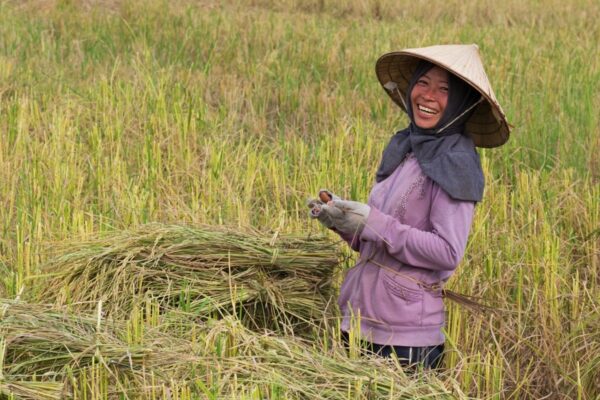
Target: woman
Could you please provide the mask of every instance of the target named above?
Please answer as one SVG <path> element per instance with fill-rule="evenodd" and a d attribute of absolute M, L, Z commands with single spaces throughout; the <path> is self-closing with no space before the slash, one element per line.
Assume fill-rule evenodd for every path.
<path fill-rule="evenodd" d="M 395 134 L 385 149 L 367 204 L 342 200 L 325 190 L 320 192 L 320 199 L 309 202 L 310 215 L 340 234 L 360 255 L 357 265 L 348 271 L 341 288 L 338 302 L 343 316 L 341 327 L 346 341 L 354 318 L 360 317 L 360 333 L 370 350 L 385 357 L 395 353 L 404 365 L 420 364 L 429 368 L 436 368 L 440 362 L 444 344 L 443 328 L 445 317 L 442 287 L 463 257 L 476 203 L 482 200 L 484 184 L 483 172 L 475 147 L 494 147 L 503 144 L 509 137 L 508 124 L 488 82 L 475 45 L 448 45 L 406 50 L 384 55 L 377 61 L 376 70 L 380 82 L 392 98 L 407 114 L 410 120 L 409 127 Z"/>

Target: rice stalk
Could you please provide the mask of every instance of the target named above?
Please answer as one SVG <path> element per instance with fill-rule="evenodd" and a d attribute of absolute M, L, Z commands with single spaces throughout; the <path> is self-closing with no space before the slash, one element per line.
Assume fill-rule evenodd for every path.
<path fill-rule="evenodd" d="M 44 282 L 38 298 L 58 304 L 69 304 L 80 309 L 91 309 L 100 299 L 107 313 L 116 317 L 129 315 L 137 303 L 149 298 L 157 301 L 163 309 L 180 308 L 204 318 L 221 315 L 241 315 L 248 326 L 258 329 L 284 330 L 320 319 L 331 303 L 333 275 L 340 260 L 339 249 L 327 239 L 318 236 L 310 237 L 234 231 L 216 227 L 189 227 L 172 225 L 150 224 L 132 230 L 105 235 L 97 239 L 80 243 L 71 243 L 46 266 L 46 273 L 52 277 Z"/>
<path fill-rule="evenodd" d="M 4 396 L 9 399 L 14 398 L 20 399 L 53 400 L 58 400 L 62 399 L 63 387 L 63 383 L 49 382 L 28 381 L 20 380 L 12 380 L 14 381 L 0 379 L 0 397 L 4 398 Z"/>
<path fill-rule="evenodd" d="M 444 381 L 431 373 L 408 377 L 395 361 L 376 358 L 349 359 L 339 344 L 329 344 L 330 351 L 324 352 L 321 344 L 289 336 L 279 336 L 272 333 L 257 333 L 247 329 L 237 318 L 229 317 L 198 324 L 192 315 L 187 317 L 188 333 L 195 329 L 195 338 L 177 338 L 159 329 L 149 330 L 139 346 L 127 345 L 123 340 L 126 323 L 92 314 L 73 313 L 64 308 L 14 302 L 4 300 L 0 304 L 7 306 L 5 318 L 0 323 L 0 334 L 5 344 L 2 389 L 5 393 L 26 398 L 56 398 L 64 396 L 80 396 L 83 392 L 93 390 L 110 398 L 151 398 L 157 387 L 187 388 L 191 394 L 215 393 L 220 398 L 233 398 L 251 386 L 263 395 L 276 386 L 282 394 L 292 399 L 315 398 L 339 399 L 430 398 L 462 398 L 460 394 L 447 388 Z M 17 380 L 25 376 L 36 377 L 36 382 L 24 383 Z"/>

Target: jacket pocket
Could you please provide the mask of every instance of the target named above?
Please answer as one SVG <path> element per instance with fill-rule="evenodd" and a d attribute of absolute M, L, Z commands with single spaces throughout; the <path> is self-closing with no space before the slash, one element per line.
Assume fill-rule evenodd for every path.
<path fill-rule="evenodd" d="M 383 281 L 384 285 L 388 291 L 401 298 L 408 302 L 417 302 L 422 300 L 423 296 L 422 290 L 413 289 L 406 286 L 398 282 L 394 279 L 386 275 Z"/>
<path fill-rule="evenodd" d="M 384 296 L 385 300 L 378 311 L 380 318 L 386 323 L 391 325 L 406 326 L 422 326 L 423 304 L 423 290 L 419 288 L 412 288 L 399 280 L 402 278 L 397 278 L 384 271 L 382 278 L 383 288 L 385 292 Z"/>

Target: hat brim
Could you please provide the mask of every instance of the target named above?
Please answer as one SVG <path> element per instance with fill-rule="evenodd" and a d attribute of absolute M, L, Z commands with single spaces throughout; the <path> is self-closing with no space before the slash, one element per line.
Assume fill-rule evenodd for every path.
<path fill-rule="evenodd" d="M 484 89 L 471 79 L 450 66 L 434 59 L 407 51 L 400 51 L 386 54 L 380 57 L 376 64 L 376 74 L 381 85 L 394 102 L 406 112 L 403 99 L 407 99 L 407 91 L 412 76 L 420 60 L 426 60 L 448 71 L 461 79 L 482 95 L 484 99 L 475 109 L 473 113 L 466 123 L 465 130 L 472 138 L 477 147 L 490 148 L 500 146 L 508 140 L 510 133 L 509 125 L 502 109 L 493 95 L 491 88 Z M 387 89 L 391 81 L 398 85 L 393 90 Z"/>

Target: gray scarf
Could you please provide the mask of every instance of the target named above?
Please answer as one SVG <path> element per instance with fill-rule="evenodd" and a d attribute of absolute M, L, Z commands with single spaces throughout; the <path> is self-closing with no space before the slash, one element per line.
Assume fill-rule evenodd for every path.
<path fill-rule="evenodd" d="M 384 150 L 381 162 L 376 175 L 376 181 L 380 182 L 392 174 L 409 152 L 413 152 L 424 174 L 434 181 L 454 199 L 478 202 L 482 200 L 484 185 L 484 178 L 479 157 L 471 138 L 464 133 L 464 126 L 466 121 L 472 113 L 472 108 L 482 97 L 474 90 L 460 79 L 450 73 L 448 102 L 443 115 L 436 127 L 432 129 L 421 129 L 414 124 L 413 112 L 410 99 L 410 94 L 417 80 L 435 65 L 422 60 L 414 73 L 408 88 L 406 101 L 407 113 L 411 121 L 407 128 L 396 133 Z M 440 133 L 436 132 L 441 129 Z"/>

